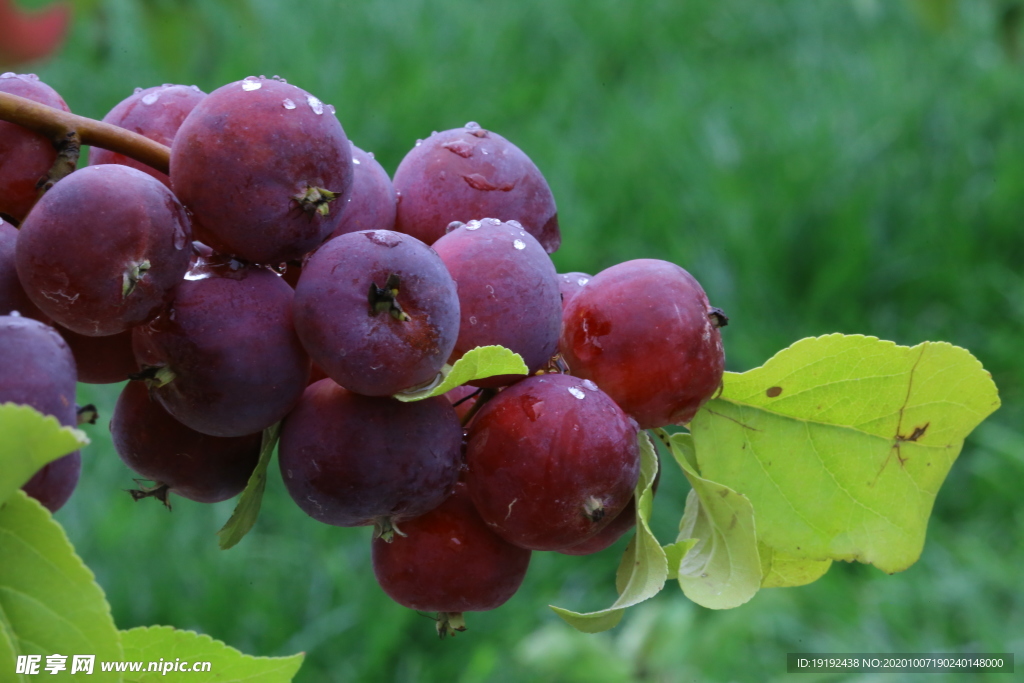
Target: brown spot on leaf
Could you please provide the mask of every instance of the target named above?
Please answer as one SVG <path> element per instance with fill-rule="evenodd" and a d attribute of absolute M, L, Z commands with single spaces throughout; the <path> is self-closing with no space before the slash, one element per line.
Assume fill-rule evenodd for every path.
<path fill-rule="evenodd" d="M 722 489 L 718 491 L 718 495 L 723 498 L 728 497 L 729 493 L 728 489 Z"/>
<path fill-rule="evenodd" d="M 770 398 L 774 398 L 780 395 L 783 391 L 781 387 L 777 386 L 773 386 L 766 390 L 766 395 Z"/>
<path fill-rule="evenodd" d="M 735 528 L 738 522 L 738 517 L 737 513 L 733 513 L 728 529 L 731 530 Z"/>

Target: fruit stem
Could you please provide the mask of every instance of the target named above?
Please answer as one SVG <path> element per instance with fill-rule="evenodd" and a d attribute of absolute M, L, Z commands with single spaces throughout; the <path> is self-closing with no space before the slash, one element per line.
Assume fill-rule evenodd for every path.
<path fill-rule="evenodd" d="M 483 389 L 479 394 L 477 400 L 461 420 L 461 426 L 466 427 L 473 418 L 477 414 L 484 404 L 496 395 L 497 391 L 493 389 Z"/>
<path fill-rule="evenodd" d="M 39 133 L 54 141 L 54 145 L 59 148 L 71 135 L 76 132 L 81 144 L 97 146 L 130 157 L 166 174 L 169 170 L 170 148 L 140 135 L 116 126 L 52 108 L 32 100 L 8 93 L 0 92 L 0 120 L 11 122 Z"/>

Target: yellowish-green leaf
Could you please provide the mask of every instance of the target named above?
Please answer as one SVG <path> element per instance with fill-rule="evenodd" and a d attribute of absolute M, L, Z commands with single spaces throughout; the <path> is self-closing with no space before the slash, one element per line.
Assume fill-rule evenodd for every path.
<path fill-rule="evenodd" d="M 114 682 L 122 680 L 119 674 L 99 672 L 98 661 L 121 661 L 122 652 L 118 632 L 111 617 L 110 608 L 92 573 L 75 553 L 62 528 L 40 504 L 19 490 L 0 506 L 0 680 L 23 683 L 52 676 L 44 670 L 47 655 L 67 655 L 67 669 L 60 674 L 59 680 Z M 41 655 L 40 675 L 19 675 L 14 673 L 18 655 Z M 70 675 L 74 654 L 96 655 L 95 673 Z"/>
<path fill-rule="evenodd" d="M 826 573 L 832 564 L 832 560 L 813 560 L 791 557 L 760 542 L 758 548 L 762 565 L 762 588 L 803 586 L 814 582 Z"/>
<path fill-rule="evenodd" d="M 293 680 L 304 660 L 303 653 L 287 657 L 256 657 L 247 655 L 208 636 L 164 626 L 134 628 L 121 633 L 125 662 L 158 662 L 162 659 L 167 672 L 125 672 L 124 683 L 154 683 L 172 680 L 185 680 L 196 683 L 210 683 L 228 681 L 235 683 L 287 683 Z M 171 665 L 179 667 L 176 671 Z M 209 663 L 209 668 L 202 664 Z"/>
<path fill-rule="evenodd" d="M 440 395 L 469 382 L 499 375 L 528 375 L 528 369 L 521 356 L 504 347 L 495 345 L 475 348 L 469 351 L 453 365 L 445 365 L 436 380 L 427 387 L 414 391 L 396 394 L 394 398 L 404 402 L 416 401 Z"/>
<path fill-rule="evenodd" d="M 1001 404 L 992 378 L 968 351 L 943 342 L 926 342 L 911 348 L 870 337 L 834 335 L 802 340 L 777 354 L 763 366 L 742 374 L 727 373 L 721 395 L 706 404 L 690 424 L 702 476 L 747 495 L 756 511 L 758 539 L 786 557 L 813 560 L 854 560 L 870 563 L 889 573 L 907 569 L 920 555 L 934 498 L 960 451 L 965 437 Z"/>
<path fill-rule="evenodd" d="M 272 454 L 279 438 L 280 430 L 280 422 L 264 430 L 262 437 L 261 451 L 257 465 L 250 477 L 230 518 L 217 533 L 220 549 L 225 550 L 237 544 L 254 526 L 259 514 L 267 478 L 267 471 Z"/>
<path fill-rule="evenodd" d="M 657 474 L 658 462 L 656 452 L 646 432 L 641 431 L 638 437 L 641 457 L 641 475 L 636 488 L 637 532 L 625 552 L 616 574 L 616 586 L 620 595 L 610 608 L 590 613 L 580 613 L 553 606 L 550 608 L 573 627 L 583 632 L 594 633 L 609 629 L 618 624 L 626 608 L 648 599 L 658 593 L 664 585 L 668 571 L 665 553 L 648 526 L 653 496 L 652 486 Z"/>
<path fill-rule="evenodd" d="M 691 484 L 676 544 L 691 541 L 692 545 L 676 565 L 676 577 L 685 595 L 698 604 L 711 609 L 730 609 L 748 602 L 761 587 L 762 571 L 756 536 L 753 507 L 746 497 L 725 486 L 701 477 L 692 466 L 694 445 L 690 434 L 680 433 L 667 438 L 671 451 Z M 666 440 L 667 435 L 659 429 L 659 436 Z"/>
<path fill-rule="evenodd" d="M 55 417 L 44 415 L 30 406 L 4 402 L 0 407 L 0 505 L 26 483 L 39 470 L 48 463 L 72 452 L 89 443 L 88 437 L 81 430 L 61 426 Z"/>

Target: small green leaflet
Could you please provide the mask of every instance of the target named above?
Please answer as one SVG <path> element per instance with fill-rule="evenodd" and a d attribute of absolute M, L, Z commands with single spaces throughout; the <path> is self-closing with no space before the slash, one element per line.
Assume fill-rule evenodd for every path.
<path fill-rule="evenodd" d="M 573 627 L 582 632 L 594 633 L 610 629 L 618 624 L 626 608 L 644 601 L 657 594 L 663 588 L 668 572 L 668 567 L 665 553 L 648 526 L 653 496 L 652 486 L 657 473 L 658 461 L 654 448 L 646 432 L 641 431 L 638 436 L 641 460 L 641 474 L 635 493 L 637 500 L 637 532 L 625 552 L 616 575 L 616 586 L 620 596 L 610 608 L 592 613 L 578 613 L 551 605 L 552 610 Z"/>
<path fill-rule="evenodd" d="M 659 437 L 669 448 L 692 486 L 688 496 L 676 544 L 665 549 L 671 557 L 670 572 L 678 581 L 685 595 L 697 604 L 712 609 L 730 609 L 748 602 L 761 587 L 762 573 L 754 521 L 754 509 L 746 497 L 727 487 L 701 477 L 692 467 L 693 443 L 690 434 L 680 433 L 670 436 L 663 430 L 655 430 Z M 689 541 L 690 547 L 679 547 Z"/>
<path fill-rule="evenodd" d="M 763 366 L 739 375 L 727 372 L 721 395 L 706 404 L 690 424 L 701 476 L 748 496 L 756 513 L 758 540 L 774 552 L 772 585 L 791 585 L 825 569 L 827 560 L 858 560 L 891 573 L 909 568 L 920 556 L 933 501 L 969 433 L 1001 404 L 991 376 L 967 350 L 941 342 L 926 342 L 911 348 L 865 336 L 837 334 L 801 340 L 776 355 Z M 798 568 L 791 563 L 796 559 L 812 561 Z"/>
<path fill-rule="evenodd" d="M 0 505 L 19 489 L 43 466 L 89 443 L 88 437 L 80 430 L 68 427 L 61 427 L 56 418 L 44 415 L 30 406 L 4 402 L 0 407 Z"/>
<path fill-rule="evenodd" d="M 264 430 L 259 461 L 246 486 L 230 518 L 217 533 L 220 549 L 225 550 L 237 544 L 253 527 L 259 514 L 267 479 L 267 469 L 280 434 L 280 422 Z"/>
<path fill-rule="evenodd" d="M 124 662 L 157 662 L 161 659 L 168 663 L 176 663 L 179 659 L 190 666 L 198 662 L 210 662 L 210 672 L 195 672 L 190 670 L 186 673 L 171 672 L 170 677 L 162 672 L 124 673 L 124 683 L 153 683 L 170 680 L 186 680 L 196 683 L 209 683 L 227 681 L 234 683 L 289 683 L 303 664 L 304 654 L 276 658 L 249 656 L 208 636 L 164 626 L 136 628 L 121 632 L 122 643 L 124 650 Z"/>
<path fill-rule="evenodd" d="M 67 680 L 74 654 L 93 654 L 97 661 L 121 661 L 122 655 L 120 639 L 103 592 L 96 583 L 92 573 L 75 553 L 62 528 L 40 504 L 19 490 L 0 507 L 0 596 L 0 671 L 4 680 L 10 675 L 19 683 L 27 683 L 40 677 L 14 675 L 17 655 L 41 655 L 44 666 L 48 655 L 67 655 L 67 669 L 60 680 Z M 97 663 L 93 675 L 77 674 L 71 680 L 116 682 L 121 680 L 120 674 L 100 672 Z"/>
<path fill-rule="evenodd" d="M 526 375 L 529 371 L 521 356 L 504 347 L 495 345 L 475 348 L 469 351 L 453 365 L 444 365 L 437 380 L 429 386 L 420 390 L 395 394 L 394 398 L 404 402 L 416 401 L 441 395 L 468 382 L 501 375 Z"/>

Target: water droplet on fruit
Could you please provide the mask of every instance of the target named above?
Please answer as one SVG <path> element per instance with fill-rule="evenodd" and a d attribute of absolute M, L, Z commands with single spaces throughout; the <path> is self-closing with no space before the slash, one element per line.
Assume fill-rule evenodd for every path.
<path fill-rule="evenodd" d="M 475 121 L 470 121 L 465 124 L 464 128 L 467 130 L 478 130 L 482 127 Z"/>
<path fill-rule="evenodd" d="M 367 152 L 367 156 L 371 159 L 375 159 L 375 156 L 373 152 Z"/>
<path fill-rule="evenodd" d="M 525 249 L 526 245 L 524 241 L 517 239 L 513 242 L 514 246 L 517 250 L 521 250 Z"/>
<path fill-rule="evenodd" d="M 196 85 L 195 86 L 194 84 L 189 87 L 195 92 L 200 93 L 202 92 L 200 88 Z"/>
<path fill-rule="evenodd" d="M 469 321 L 471 325 L 476 325 L 477 323 L 478 322 L 476 317 L 474 316 L 470 316 Z"/>
<path fill-rule="evenodd" d="M 317 115 L 322 115 L 324 108 L 322 103 L 319 99 L 312 95 L 307 95 L 307 102 L 312 110 Z"/>
<path fill-rule="evenodd" d="M 159 93 L 153 92 L 155 93 L 150 93 L 141 98 L 142 103 L 146 105 L 151 105 L 155 103 L 159 98 Z"/>
<path fill-rule="evenodd" d="M 296 108 L 294 101 L 289 98 L 283 99 L 283 107 L 288 110 L 292 110 Z"/>
<path fill-rule="evenodd" d="M 582 380 L 582 386 L 587 389 L 593 391 L 598 390 L 598 386 L 592 381 L 588 379 Z"/>
<path fill-rule="evenodd" d="M 585 399 L 586 395 L 580 388 L 576 387 L 571 387 L 567 389 L 571 395 L 578 399 Z"/>
<path fill-rule="evenodd" d="M 5 79 L 7 79 L 15 77 L 17 75 L 13 72 L 5 72 L 2 74 L 0 74 L 0 78 Z"/>
<path fill-rule="evenodd" d="M 256 77 L 250 76 L 242 80 L 241 84 L 244 91 L 254 91 L 260 89 L 262 86 L 262 84 Z"/>
<path fill-rule="evenodd" d="M 326 109 L 330 114 L 334 115 L 336 114 L 336 110 L 334 106 L 329 104 L 327 106 L 326 104 Z"/>
<path fill-rule="evenodd" d="M 140 87 L 136 87 L 133 91 L 133 94 L 138 94 L 142 92 L 143 90 L 144 89 Z"/>
<path fill-rule="evenodd" d="M 499 225 L 501 224 L 501 220 L 496 218 L 491 218 L 487 220 L 489 220 L 491 224 L 495 225 Z"/>
<path fill-rule="evenodd" d="M 392 231 L 384 230 L 376 230 L 363 233 L 373 243 L 384 247 L 392 248 L 398 245 L 402 242 L 401 234 Z"/>
<path fill-rule="evenodd" d="M 583 286 L 587 284 L 589 282 L 589 278 L 580 278 L 576 281 L 579 286 Z"/>
<path fill-rule="evenodd" d="M 471 220 L 465 224 L 465 229 L 471 231 L 479 229 L 481 225 L 480 221 L 475 220 Z"/>
<path fill-rule="evenodd" d="M 521 229 L 522 227 L 521 223 L 516 220 L 513 219 L 506 222 L 507 224 L 508 225 L 516 229 Z"/>
<path fill-rule="evenodd" d="M 422 139 L 417 139 L 415 143 L 415 147 L 417 147 L 421 146 L 422 142 L 423 142 Z"/>
<path fill-rule="evenodd" d="M 464 225 L 464 223 L 459 221 L 452 221 L 447 225 L 445 230 L 446 234 Z"/>
<path fill-rule="evenodd" d="M 357 158 L 353 157 L 352 160 L 353 164 L 357 165 L 361 165 L 361 163 Z"/>

